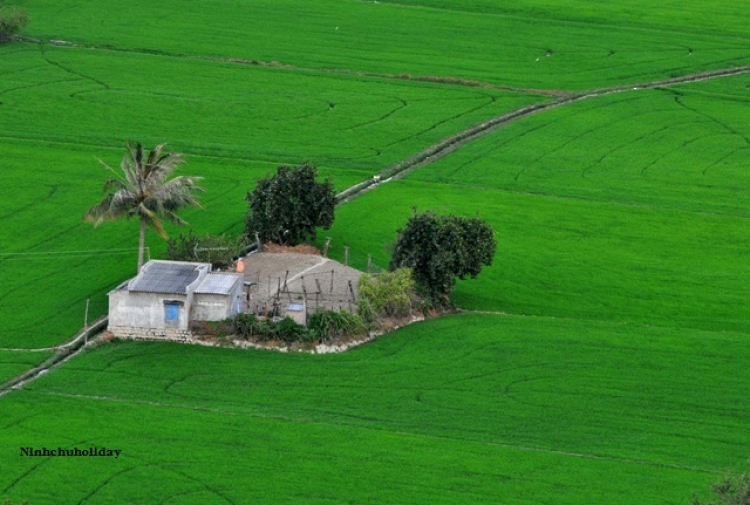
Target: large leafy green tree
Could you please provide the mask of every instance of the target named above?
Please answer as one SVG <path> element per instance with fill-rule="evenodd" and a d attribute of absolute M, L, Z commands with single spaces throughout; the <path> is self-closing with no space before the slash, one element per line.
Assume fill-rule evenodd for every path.
<path fill-rule="evenodd" d="M 317 168 L 308 162 L 297 167 L 279 166 L 275 175 L 259 180 L 255 189 L 245 196 L 249 203 L 246 225 L 246 231 L 251 240 L 257 232 L 261 241 L 293 246 L 316 237 L 316 228 L 329 229 L 334 220 L 335 192 L 330 178 L 320 182 L 316 182 Z"/>
<path fill-rule="evenodd" d="M 175 212 L 183 206 L 199 206 L 195 192 L 204 190 L 194 184 L 202 178 L 181 176 L 169 179 L 172 174 L 185 160 L 180 153 L 169 152 L 163 153 L 165 144 L 158 144 L 145 158 L 142 145 L 138 143 L 128 142 L 127 153 L 123 158 L 120 166 L 122 174 L 100 160 L 101 165 L 116 176 L 105 182 L 103 190 L 106 195 L 101 202 L 88 210 L 84 216 L 84 220 L 97 226 L 103 222 L 123 218 L 135 218 L 139 221 L 138 272 L 143 265 L 143 258 L 146 226 L 152 226 L 162 238 L 168 237 L 162 225 L 162 218 L 178 224 L 187 224 Z"/>
<path fill-rule="evenodd" d="M 6 7 L 0 6 L 0 42 L 6 42 L 12 40 L 22 28 L 26 26 L 29 21 L 29 17 L 26 11 L 17 7 Z"/>
<path fill-rule="evenodd" d="M 415 211 L 403 230 L 399 230 L 390 266 L 392 270 L 401 267 L 411 268 L 415 281 L 429 296 L 436 304 L 447 301 L 457 278 L 462 279 L 468 277 L 475 278 L 480 272 L 482 267 L 491 265 L 497 244 L 490 226 L 479 218 L 466 218 L 452 215 L 441 216 L 429 211 L 418 215 Z"/>

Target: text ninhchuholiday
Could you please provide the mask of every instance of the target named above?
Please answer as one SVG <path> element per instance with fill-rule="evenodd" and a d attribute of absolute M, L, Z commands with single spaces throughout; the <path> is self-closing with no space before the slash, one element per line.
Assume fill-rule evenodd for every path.
<path fill-rule="evenodd" d="M 20 456 L 33 457 L 113 457 L 118 458 L 122 450 L 114 449 L 109 449 L 105 447 L 90 447 L 86 449 L 79 449 L 78 447 L 68 448 L 63 448 L 59 447 L 54 449 L 50 449 L 46 447 L 39 448 L 27 447 L 20 447 Z"/>

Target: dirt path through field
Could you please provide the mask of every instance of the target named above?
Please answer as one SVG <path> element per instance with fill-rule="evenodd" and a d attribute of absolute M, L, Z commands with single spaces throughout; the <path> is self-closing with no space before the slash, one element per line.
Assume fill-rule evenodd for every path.
<path fill-rule="evenodd" d="M 535 114 L 579 101 L 609 94 L 671 86 L 746 73 L 750 72 L 750 66 L 742 66 L 696 73 L 663 80 L 626 84 L 580 91 L 570 91 L 555 89 L 539 89 L 507 86 L 449 76 L 423 76 L 407 74 L 389 74 L 333 68 L 325 69 L 306 68 L 274 61 L 263 61 L 247 59 L 178 54 L 159 52 L 159 55 L 235 64 L 279 68 L 295 71 L 353 75 L 357 76 L 439 83 L 451 85 L 501 90 L 550 97 L 550 100 L 526 106 L 486 120 L 463 131 L 439 141 L 406 159 L 386 168 L 372 178 L 345 189 L 337 195 L 338 204 L 342 204 L 364 192 L 386 182 L 402 177 L 411 171 L 438 160 L 475 139 L 487 134 L 502 126 Z M 35 44 L 51 44 L 59 47 L 97 49 L 130 53 L 150 53 L 150 51 L 108 46 L 106 48 L 60 40 L 44 41 L 26 37 L 19 37 L 17 41 Z"/>
<path fill-rule="evenodd" d="M 559 97 L 552 100 L 531 105 L 494 117 L 435 143 L 409 158 L 387 168 L 374 177 L 348 188 L 337 195 L 339 204 L 345 203 L 366 191 L 383 184 L 402 177 L 414 170 L 434 162 L 470 142 L 512 122 L 552 109 L 579 101 L 616 93 L 630 92 L 645 89 L 661 88 L 711 79 L 732 76 L 750 72 L 750 65 L 698 73 L 663 80 L 613 86 L 563 94 L 555 93 Z"/>

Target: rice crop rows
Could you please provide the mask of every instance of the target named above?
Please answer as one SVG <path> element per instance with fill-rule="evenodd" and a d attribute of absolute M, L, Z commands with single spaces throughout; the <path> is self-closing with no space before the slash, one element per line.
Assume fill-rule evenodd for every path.
<path fill-rule="evenodd" d="M 510 4 L 493 0 L 459 2 L 410 0 L 394 2 L 323 0 L 302 3 L 297 0 L 216 0 L 189 7 L 177 0 L 131 4 L 131 9 L 116 8 L 114 3 L 83 5 L 71 2 L 48 3 L 35 0 L 26 0 L 27 9 L 37 13 L 33 35 L 43 40 L 63 40 L 85 45 L 110 47 L 120 50 L 234 59 L 331 71 L 459 78 L 522 88 L 581 89 L 645 80 L 654 80 L 701 70 L 743 65 L 750 61 L 743 3 L 736 0 L 724 1 L 706 17 L 704 5 L 695 1 L 654 8 L 642 1 L 604 7 L 584 2 L 543 2 L 532 0 Z"/>
<path fill-rule="evenodd" d="M 38 504 L 66 501 L 143 503 L 169 499 L 218 503 L 429 502 L 477 502 L 536 503 L 552 499 L 561 503 L 585 503 L 605 499 L 610 503 L 678 503 L 690 498 L 692 483 L 710 482 L 722 472 L 741 468 L 746 457 L 745 421 L 749 413 L 741 397 L 747 386 L 742 362 L 746 360 L 745 334 L 682 331 L 586 321 L 466 314 L 413 326 L 344 355 L 316 356 L 199 348 L 164 344 L 111 344 L 82 354 L 57 371 L 4 398 L 5 412 L 0 455 L 15 464 L 0 479 L 2 496 L 26 497 Z M 123 450 L 120 458 L 21 458 L 15 453 L 33 439 L 35 445 L 75 447 L 102 446 Z M 58 482 L 64 476 L 72 482 L 52 498 L 46 482 Z M 609 473 L 607 484 L 594 485 L 590 479 Z M 149 473 L 151 482 L 168 481 L 167 486 L 143 485 Z"/>
<path fill-rule="evenodd" d="M 52 351 L 32 352 L 17 350 L 0 349 L 0 383 L 12 378 L 20 374 L 52 356 Z"/>

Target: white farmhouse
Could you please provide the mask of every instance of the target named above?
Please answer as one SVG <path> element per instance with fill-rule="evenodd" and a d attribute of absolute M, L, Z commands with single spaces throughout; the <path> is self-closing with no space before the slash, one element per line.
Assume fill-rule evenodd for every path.
<path fill-rule="evenodd" d="M 232 273 L 213 273 L 209 263 L 203 263 L 151 260 L 145 264 L 136 277 L 123 283 L 109 293 L 109 330 L 114 336 L 131 337 L 185 339 L 190 336 L 189 325 L 192 320 L 217 321 L 232 317 L 241 310 L 243 281 L 243 275 Z"/>

